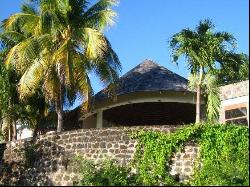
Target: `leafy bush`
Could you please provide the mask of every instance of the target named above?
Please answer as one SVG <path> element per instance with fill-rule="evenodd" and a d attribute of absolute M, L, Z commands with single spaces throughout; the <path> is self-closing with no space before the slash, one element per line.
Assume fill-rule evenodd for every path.
<path fill-rule="evenodd" d="M 127 167 L 120 166 L 116 161 L 112 160 L 106 160 L 102 162 L 96 163 L 90 160 L 84 159 L 84 158 L 80 156 L 76 156 L 73 161 L 73 166 L 77 171 L 81 175 L 80 180 L 76 185 L 83 186 L 122 186 L 135 185 L 136 179 L 135 175 L 131 174 L 131 170 Z"/>
<path fill-rule="evenodd" d="M 193 179 L 190 183 L 192 185 L 205 186 L 209 185 L 232 186 L 249 186 L 249 131 L 247 127 L 243 127 L 234 125 L 218 125 L 214 126 L 203 126 L 203 132 L 199 138 L 199 143 L 201 151 L 199 160 L 202 160 L 203 165 L 201 169 L 197 168 Z"/>

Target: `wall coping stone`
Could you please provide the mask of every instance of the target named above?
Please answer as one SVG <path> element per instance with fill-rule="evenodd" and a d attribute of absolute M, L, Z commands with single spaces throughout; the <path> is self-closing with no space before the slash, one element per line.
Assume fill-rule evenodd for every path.
<path fill-rule="evenodd" d="M 82 133 L 91 132 L 91 133 L 98 132 L 102 132 L 107 131 L 111 132 L 113 131 L 124 132 L 122 133 L 137 130 L 157 130 L 157 131 L 161 130 L 165 131 L 170 130 L 170 131 L 185 127 L 186 125 L 156 125 L 154 126 L 133 126 L 127 127 L 129 126 L 115 127 L 108 127 L 100 129 L 95 128 L 87 129 L 80 129 L 68 131 L 64 131 L 59 133 L 55 131 L 52 131 L 43 135 L 38 136 L 37 140 L 41 140 L 46 139 L 52 137 L 58 136 L 58 138 L 59 138 L 64 135 L 78 134 Z M 26 142 L 30 142 L 32 141 L 32 137 L 28 138 L 19 140 L 13 141 L 4 142 L 0 143 L 0 147 L 3 144 L 10 146 L 8 145 L 14 146 L 18 144 L 23 144 Z"/>

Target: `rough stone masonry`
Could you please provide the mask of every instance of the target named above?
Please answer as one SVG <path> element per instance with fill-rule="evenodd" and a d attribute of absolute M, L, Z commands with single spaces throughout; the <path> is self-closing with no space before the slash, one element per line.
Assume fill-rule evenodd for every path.
<path fill-rule="evenodd" d="M 65 132 L 59 134 L 55 133 L 48 134 L 40 137 L 35 143 L 30 139 L 14 142 L 10 142 L 0 145 L 0 185 L 73 185 L 73 182 L 77 180 L 78 176 L 73 167 L 69 164 L 71 159 L 77 154 L 96 161 L 105 158 L 118 160 L 122 164 L 126 164 L 133 158 L 137 142 L 129 137 L 130 132 L 133 132 L 140 129 L 160 131 L 170 133 L 182 126 L 148 126 L 146 127 L 128 127 L 99 129 L 83 129 Z M 199 148 L 195 145 L 190 144 L 186 146 L 182 152 L 178 152 L 172 159 L 171 172 L 172 176 L 178 174 L 181 180 L 187 179 L 192 175 L 194 162 Z M 31 151 L 35 149 L 36 151 L 31 154 Z M 30 169 L 26 169 L 27 164 Z M 27 159 L 31 155 L 33 156 L 31 157 Z"/>

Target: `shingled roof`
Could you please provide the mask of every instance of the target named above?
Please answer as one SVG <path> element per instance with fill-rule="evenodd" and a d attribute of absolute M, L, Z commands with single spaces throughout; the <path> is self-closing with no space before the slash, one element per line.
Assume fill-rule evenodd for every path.
<path fill-rule="evenodd" d="M 120 76 L 119 83 L 119 87 L 116 95 L 120 95 L 137 92 L 158 91 L 188 91 L 188 80 L 172 72 L 166 68 L 150 60 L 145 60 L 145 61 L 138 65 L 134 68 L 121 77 Z M 108 96 L 104 89 L 95 95 L 95 100 L 98 101 L 102 100 L 107 98 Z"/>

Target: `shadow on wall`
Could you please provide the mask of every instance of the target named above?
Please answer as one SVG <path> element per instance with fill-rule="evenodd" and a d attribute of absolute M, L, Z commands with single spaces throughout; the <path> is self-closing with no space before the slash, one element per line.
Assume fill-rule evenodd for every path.
<path fill-rule="evenodd" d="M 31 141 L 25 141 L 21 147 L 19 148 L 12 149 L 10 155 L 7 155 L 10 153 L 5 153 L 5 160 L 3 159 L 4 151 L 3 151 L 6 147 L 1 150 L 1 157 L 2 162 L 0 166 L 0 185 L 24 185 L 28 186 L 41 185 L 53 185 L 52 181 L 48 177 L 50 173 L 57 171 L 60 163 L 58 158 L 64 153 L 64 149 L 58 146 L 52 142 L 46 140 L 42 140 L 36 144 Z M 15 158 L 12 158 L 14 154 Z M 13 155 L 13 151 L 15 152 Z"/>

